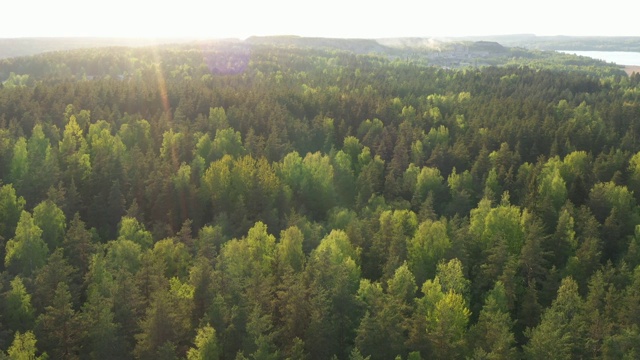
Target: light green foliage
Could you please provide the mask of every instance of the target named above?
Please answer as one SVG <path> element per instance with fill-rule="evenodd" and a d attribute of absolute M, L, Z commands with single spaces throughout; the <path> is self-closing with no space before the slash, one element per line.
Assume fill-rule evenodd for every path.
<path fill-rule="evenodd" d="M 65 127 L 62 140 L 60 141 L 58 150 L 61 161 L 62 169 L 68 181 L 74 180 L 78 182 L 87 178 L 91 172 L 91 163 L 90 156 L 88 152 L 88 145 L 83 135 L 83 130 L 78 124 L 74 115 L 72 115 Z"/>
<path fill-rule="evenodd" d="M 219 247 L 227 240 L 222 230 L 221 226 L 212 226 L 208 225 L 201 228 L 195 241 L 196 253 L 198 257 L 203 256 L 209 259 L 213 259 L 214 255 L 219 251 Z"/>
<path fill-rule="evenodd" d="M 424 308 L 428 310 L 426 313 L 433 310 L 433 308 L 444 296 L 444 292 L 443 292 L 439 277 L 436 276 L 434 279 L 430 279 L 424 282 L 422 286 L 421 290 L 424 296 L 419 301 Z"/>
<path fill-rule="evenodd" d="M 481 243 L 483 247 L 490 247 L 500 240 L 504 240 L 508 245 L 510 252 L 514 254 L 518 254 L 524 242 L 524 227 L 522 221 L 523 217 L 520 208 L 509 204 L 508 196 L 503 198 L 503 200 L 499 206 L 492 208 L 489 201 L 486 198 L 480 201 L 477 208 L 472 210 L 470 222 L 469 233 L 473 236 Z"/>
<path fill-rule="evenodd" d="M 224 208 L 229 200 L 229 193 L 231 182 L 231 164 L 233 160 L 230 156 L 226 156 L 221 159 L 210 164 L 201 180 L 204 191 L 211 199 L 214 208 Z"/>
<path fill-rule="evenodd" d="M 569 138 L 573 144 L 579 145 L 592 143 L 600 139 L 604 135 L 603 131 L 606 126 L 597 112 L 593 108 L 584 101 L 580 105 L 572 109 L 572 117 L 569 119 L 568 124 L 570 131 L 570 136 Z"/>
<path fill-rule="evenodd" d="M 194 295 L 194 287 L 187 283 L 183 283 L 177 277 L 172 277 L 169 282 L 169 293 L 177 299 L 188 300 L 192 300 Z"/>
<path fill-rule="evenodd" d="M 422 283 L 435 275 L 436 266 L 451 246 L 451 242 L 447 233 L 446 222 L 427 220 L 421 223 L 414 236 L 410 239 L 408 245 L 408 263 L 411 270 L 415 275 L 418 283 Z"/>
<path fill-rule="evenodd" d="M 267 233 L 267 226 L 259 221 L 250 229 L 245 240 L 246 242 L 249 253 L 249 260 L 266 275 L 272 272 L 275 259 L 275 237 Z"/>
<path fill-rule="evenodd" d="M 640 151 L 631 157 L 629 161 L 629 167 L 628 169 L 630 173 L 630 177 L 629 182 L 632 188 L 636 193 L 640 188 Z"/>
<path fill-rule="evenodd" d="M 367 279 L 362 279 L 357 293 L 357 298 L 363 303 L 370 307 L 375 305 L 383 299 L 384 293 L 381 284 L 378 282 L 372 282 Z"/>
<path fill-rule="evenodd" d="M 575 255 L 576 251 L 578 248 L 578 240 L 576 237 L 576 229 L 574 217 L 571 214 L 568 209 L 562 209 L 559 215 L 553 239 L 556 245 L 553 253 L 553 257 L 557 266 L 564 266 L 568 258 Z"/>
<path fill-rule="evenodd" d="M 562 238 L 563 241 L 567 243 L 571 249 L 575 250 L 578 247 L 575 230 L 575 223 L 574 219 L 569 212 L 565 209 L 563 209 L 560 214 L 556 231 Z"/>
<path fill-rule="evenodd" d="M 470 193 L 473 189 L 473 178 L 469 170 L 465 170 L 465 171 L 461 173 L 457 173 L 455 167 L 452 172 L 447 179 L 447 185 L 449 188 L 451 193 L 461 193 L 465 192 Z"/>
<path fill-rule="evenodd" d="M 328 213 L 328 220 L 329 228 L 333 229 L 337 229 L 346 230 L 353 222 L 357 220 L 357 213 L 352 210 L 339 207 L 335 207 Z"/>
<path fill-rule="evenodd" d="M 427 336 L 432 344 L 436 357 L 441 359 L 454 358 L 459 358 L 464 354 L 466 331 L 470 315 L 470 310 L 466 307 L 464 298 L 461 295 L 450 290 L 436 303 L 433 309 L 427 316 Z"/>
<path fill-rule="evenodd" d="M 198 132 L 195 136 L 196 142 L 195 147 L 193 151 L 194 157 L 199 157 L 203 159 L 207 165 L 213 160 L 213 142 L 210 137 L 211 136 L 207 133 L 202 134 Z"/>
<path fill-rule="evenodd" d="M 427 112 L 425 115 L 435 123 L 437 123 L 442 120 L 442 114 L 439 107 L 435 106 L 433 106 L 428 108 Z"/>
<path fill-rule="evenodd" d="M 290 351 L 289 352 L 289 356 L 285 358 L 287 359 L 285 360 L 305 360 L 309 358 L 308 354 L 306 353 L 305 352 L 304 345 L 304 341 L 297 337 L 296 337 L 292 340 L 293 344 Z"/>
<path fill-rule="evenodd" d="M 267 226 L 259 221 L 251 228 L 246 236 L 240 240 L 236 239 L 228 241 L 222 246 L 218 260 L 217 266 L 226 281 L 225 296 L 232 302 L 237 302 L 241 297 L 246 299 L 244 304 L 261 303 L 268 300 L 267 294 L 269 293 L 276 262 L 276 250 L 275 237 L 267 233 Z"/>
<path fill-rule="evenodd" d="M 442 262 L 438 264 L 436 274 L 442 287 L 442 291 L 446 293 L 452 291 L 463 296 L 468 303 L 468 301 L 470 286 L 470 281 L 465 277 L 461 261 L 455 258 L 447 262 Z"/>
<path fill-rule="evenodd" d="M 361 321 L 357 330 L 356 341 L 356 347 L 361 350 L 364 355 L 368 355 L 373 359 L 387 359 L 400 354 L 406 355 L 406 349 L 404 345 L 407 340 L 407 331 L 414 298 L 417 289 L 414 278 L 405 263 L 395 271 L 394 277 L 387 282 L 387 292 L 384 293 L 379 283 L 373 283 L 362 279 L 357 297 L 365 306 L 365 314 Z"/>
<path fill-rule="evenodd" d="M 106 257 L 101 254 L 94 254 L 91 258 L 90 266 L 86 278 L 88 296 L 94 296 L 97 298 L 108 298 L 112 296 L 114 281 L 113 275 L 107 267 Z"/>
<path fill-rule="evenodd" d="M 330 357 L 335 354 L 339 356 L 346 356 L 346 339 L 354 335 L 358 317 L 358 307 L 355 297 L 360 281 L 360 270 L 356 263 L 357 254 L 351 245 L 347 236 L 343 231 L 334 230 L 322 240 L 320 244 L 311 254 L 304 272 L 310 282 L 309 288 L 310 294 L 310 319 L 307 336 L 305 342 L 310 352 L 325 358 Z M 347 336 L 337 336 L 337 334 L 350 334 Z"/>
<path fill-rule="evenodd" d="M 211 144 L 211 153 L 212 151 L 211 159 L 218 159 L 225 155 L 229 155 L 235 158 L 244 155 L 246 151 L 243 145 L 240 132 L 234 131 L 234 128 L 218 129 Z"/>
<path fill-rule="evenodd" d="M 491 210 L 491 201 L 485 197 L 479 202 L 477 207 L 471 210 L 470 215 L 470 220 L 469 233 L 474 237 L 476 241 L 481 241 L 483 234 L 485 230 L 485 221 L 488 215 Z"/>
<path fill-rule="evenodd" d="M 220 348 L 216 336 L 216 330 L 208 324 L 198 329 L 194 343 L 196 348 L 191 348 L 187 353 L 187 360 L 216 360 L 220 358 Z"/>
<path fill-rule="evenodd" d="M 126 239 L 122 239 L 114 240 L 107 243 L 106 248 L 106 261 L 110 270 L 114 271 L 125 270 L 132 274 L 136 273 L 140 267 L 141 264 L 142 248 L 139 244 L 131 240 Z"/>
<path fill-rule="evenodd" d="M 590 176 L 589 172 L 590 172 L 592 168 L 591 159 L 586 151 L 575 151 L 566 155 L 564 159 L 560 168 L 561 174 L 567 185 L 573 184 L 577 177 L 581 176 L 586 178 Z"/>
<path fill-rule="evenodd" d="M 9 178 L 12 183 L 15 184 L 16 188 L 21 189 L 22 185 L 25 180 L 25 177 L 29 170 L 29 160 L 28 155 L 27 142 L 24 137 L 20 137 L 15 143 L 13 150 L 13 156 L 11 160 L 10 167 Z"/>
<path fill-rule="evenodd" d="M 8 328 L 17 330 L 18 331 L 27 331 L 33 327 L 35 316 L 33 307 L 31 303 L 31 296 L 27 291 L 20 276 L 16 276 L 10 283 L 10 290 L 6 293 L 4 309 L 3 322 Z"/>
<path fill-rule="evenodd" d="M 421 169 L 417 166 L 412 163 L 410 163 L 402 176 L 404 190 L 409 193 L 413 193 L 415 191 L 418 177 L 421 171 Z"/>
<path fill-rule="evenodd" d="M 91 112 L 92 111 L 83 109 L 78 112 L 75 115 L 79 125 L 82 129 L 84 129 L 88 127 L 91 121 Z M 141 120 L 142 123 L 145 120 Z"/>
<path fill-rule="evenodd" d="M 370 360 L 371 358 L 371 356 L 364 357 L 360 352 L 357 347 L 354 347 L 354 348 L 349 355 L 349 360 Z"/>
<path fill-rule="evenodd" d="M 402 108 L 401 115 L 404 120 L 405 121 L 409 121 L 407 122 L 412 123 L 416 121 L 416 110 L 413 106 L 409 105 L 410 106 L 405 106 Z"/>
<path fill-rule="evenodd" d="M 215 129 L 215 130 L 228 128 L 229 126 L 227 115 L 225 109 L 221 107 L 210 107 L 208 121 L 211 129 Z"/>
<path fill-rule="evenodd" d="M 62 210 L 54 203 L 50 200 L 46 200 L 36 206 L 33 211 L 33 218 L 34 222 L 42 231 L 42 238 L 48 246 L 48 248 L 53 250 L 62 245 L 66 227 L 66 218 Z"/>
<path fill-rule="evenodd" d="M 359 163 L 361 167 L 361 171 L 356 181 L 356 204 L 361 207 L 367 204 L 374 196 L 382 193 L 384 176 L 384 166 L 385 162 L 377 154 L 372 158 L 369 148 L 365 147 L 359 157 Z"/>
<path fill-rule="evenodd" d="M 45 135 L 41 124 L 37 124 L 33 127 L 31 136 L 28 141 L 27 146 L 28 149 L 29 163 L 38 168 L 42 166 L 46 157 L 50 155 L 51 149 L 51 145 L 49 139 Z"/>
<path fill-rule="evenodd" d="M 122 124 L 118 132 L 118 135 L 128 150 L 132 150 L 134 147 L 138 147 L 143 152 L 149 149 L 151 145 L 151 126 L 147 120 L 143 119 L 135 120 Z"/>
<path fill-rule="evenodd" d="M 543 206 L 550 206 L 555 212 L 559 211 L 560 207 L 564 204 L 567 198 L 567 191 L 566 184 L 560 174 L 560 169 L 556 169 L 545 174 L 542 177 L 539 181 L 538 194 L 539 192 L 539 198 Z"/>
<path fill-rule="evenodd" d="M 396 268 L 402 264 L 407 258 L 407 249 L 409 240 L 413 237 L 418 227 L 418 222 L 417 215 L 413 212 L 409 210 L 386 210 L 381 213 L 379 219 L 380 227 L 379 231 L 374 240 L 373 247 L 380 259 L 380 263 L 384 264 L 383 269 L 388 277 L 392 275 Z M 384 263 L 386 258 L 386 265 Z"/>
<path fill-rule="evenodd" d="M 118 240 L 129 240 L 139 245 L 142 249 L 146 249 L 151 248 L 153 240 L 150 232 L 145 230 L 144 226 L 137 219 L 130 217 L 126 216 L 122 218 L 119 227 Z"/>
<path fill-rule="evenodd" d="M 154 244 L 152 252 L 154 257 L 155 257 L 164 263 L 165 269 L 165 278 L 177 277 L 183 279 L 187 277 L 191 258 L 188 250 L 183 242 L 177 242 L 175 238 L 168 238 L 159 241 Z"/>
<path fill-rule="evenodd" d="M 475 186 L 473 176 L 468 169 L 461 173 L 457 173 L 455 166 L 447 179 L 447 184 L 451 198 L 450 204 L 446 207 L 448 214 L 454 214 L 467 215 L 473 206 L 475 199 Z"/>
<path fill-rule="evenodd" d="M 28 200 L 34 202 L 38 202 L 42 200 L 46 197 L 46 191 L 56 183 L 59 171 L 58 164 L 49 140 L 45 135 L 41 124 L 37 124 L 33 127 L 31 136 L 28 141 L 27 146 L 28 151 L 27 172 L 22 180 L 23 191 Z"/>
<path fill-rule="evenodd" d="M 442 125 L 441 125 L 436 129 L 435 127 L 430 129 L 429 133 L 427 135 L 427 142 L 428 146 L 432 149 L 438 146 L 448 146 L 449 141 L 450 137 L 448 128 Z M 437 114 L 435 118 L 440 117 Z M 438 108 L 433 108 L 436 109 Z M 439 114 L 439 109 L 438 112 Z"/>
<path fill-rule="evenodd" d="M 403 302 L 405 304 L 411 304 L 414 300 L 417 289 L 416 280 L 407 265 L 404 264 L 396 270 L 394 277 L 389 280 L 387 286 L 387 293 L 395 300 Z"/>
<path fill-rule="evenodd" d="M 182 195 L 186 195 L 190 189 L 192 185 L 191 184 L 191 177 L 192 173 L 190 165 L 182 163 L 176 172 L 172 177 L 172 181 L 175 189 Z"/>
<path fill-rule="evenodd" d="M 358 253 L 351 244 L 346 232 L 339 230 L 332 230 L 330 234 L 323 238 L 320 244 L 316 249 L 316 253 L 321 253 L 325 252 L 331 254 L 330 258 L 334 264 L 339 264 L 346 261 L 357 261 L 359 258 Z"/>
<path fill-rule="evenodd" d="M 0 236 L 5 240 L 9 239 L 14 236 L 17 225 L 25 205 L 25 201 L 23 197 L 16 196 L 16 192 L 12 184 L 8 184 L 0 186 Z"/>
<path fill-rule="evenodd" d="M 358 128 L 358 138 L 363 139 L 362 141 L 365 146 L 369 146 L 370 143 L 382 134 L 384 126 L 383 122 L 377 118 L 372 119 L 374 120 L 366 119 L 360 124 Z"/>
<path fill-rule="evenodd" d="M 286 155 L 282 162 L 280 169 L 280 176 L 284 183 L 290 186 L 293 191 L 294 196 L 316 217 L 324 217 L 325 213 L 335 204 L 334 170 L 329 157 L 318 152 L 312 154 L 308 153 L 303 160 L 297 152 L 293 152 Z"/>
<path fill-rule="evenodd" d="M 126 149 L 119 136 L 111 134 L 111 125 L 102 119 L 97 122 L 90 125 L 88 134 L 87 135 L 87 141 L 91 158 L 91 164 L 97 166 L 108 161 L 117 161 L 123 156 Z"/>
<path fill-rule="evenodd" d="M 250 154 L 234 160 L 228 155 L 219 160 L 212 163 L 202 179 L 204 193 L 210 197 L 214 208 L 219 214 L 226 213 L 232 227 L 231 233 L 238 236 L 245 232 L 257 221 L 263 221 L 268 224 L 276 223 L 277 210 L 275 206 L 281 188 L 280 181 L 273 168 L 265 158 L 254 159 Z"/>
<path fill-rule="evenodd" d="M 424 146 L 421 140 L 416 140 L 411 144 L 410 155 L 410 159 L 412 164 L 415 164 L 419 166 L 423 164 L 424 158 Z"/>
<path fill-rule="evenodd" d="M 13 360 L 45 360 L 49 358 L 46 353 L 39 356 L 35 356 L 38 351 L 36 345 L 37 341 L 35 336 L 32 331 L 27 331 L 23 333 L 19 332 L 15 333 L 14 339 L 11 345 L 8 350 L 8 359 Z"/>
<path fill-rule="evenodd" d="M 175 132 L 171 129 L 163 134 L 163 139 L 161 148 L 160 153 L 161 158 L 172 162 L 175 164 L 179 164 L 186 159 L 181 156 L 181 152 L 183 144 L 185 140 L 184 134 L 179 132 Z"/>
<path fill-rule="evenodd" d="M 366 309 L 370 314 L 369 320 L 374 320 L 371 323 L 359 326 L 361 329 L 359 337 L 362 342 L 364 337 L 374 337 L 383 336 L 381 333 L 387 332 L 387 336 L 397 330 L 392 346 L 397 348 L 402 341 L 398 338 L 403 330 L 399 328 L 404 326 L 402 317 L 408 314 L 413 302 L 417 288 L 414 278 L 405 263 L 397 269 L 393 277 L 387 283 L 385 292 L 379 282 L 372 282 L 366 279 L 361 280 L 359 289 L 356 297 L 365 305 Z M 368 326 L 373 326 L 373 328 L 368 328 Z M 384 327 L 389 324 L 388 328 Z"/>
<path fill-rule="evenodd" d="M 597 183 L 591 190 L 589 196 L 590 205 L 595 217 L 601 221 L 608 216 L 613 209 L 625 213 L 632 212 L 636 204 L 636 203 L 632 195 L 629 191 L 626 186 L 619 186 L 612 182 L 605 183 Z"/>
<path fill-rule="evenodd" d="M 415 189 L 413 195 L 413 204 L 420 205 L 426 199 L 429 194 L 432 194 L 437 199 L 445 189 L 444 180 L 439 169 L 430 167 L 423 167 L 417 177 Z"/>
<path fill-rule="evenodd" d="M 5 266 L 13 272 L 28 276 L 45 264 L 48 252 L 47 244 L 42 240 L 42 231 L 35 223 L 30 213 L 23 210 L 16 228 L 15 237 L 7 242 L 6 247 Z"/>
<path fill-rule="evenodd" d="M 358 159 L 363 150 L 364 146 L 361 144 L 359 139 L 353 136 L 346 136 L 343 142 L 343 147 L 341 151 L 349 157 L 350 163 L 354 168 L 355 175 L 359 174 L 360 168 Z"/>
<path fill-rule="evenodd" d="M 493 201 L 497 200 L 499 195 L 502 193 L 502 186 L 501 186 L 498 178 L 498 174 L 495 168 L 492 168 L 487 175 L 485 181 L 483 193 L 484 197 Z"/>
<path fill-rule="evenodd" d="M 284 269 L 288 268 L 295 272 L 299 272 L 303 269 L 306 259 L 303 248 L 304 235 L 297 226 L 293 226 L 281 231 L 280 240 L 276 246 L 277 260 L 280 267 Z"/>
<path fill-rule="evenodd" d="M 2 81 L 2 86 L 8 89 L 10 89 L 18 87 L 18 88 L 27 86 L 27 84 L 29 80 L 29 74 L 22 74 L 22 75 L 14 73 L 15 72 L 10 72 L 8 79 L 3 82 Z"/>
<path fill-rule="evenodd" d="M 617 185 L 613 182 L 598 183 L 590 190 L 588 204 L 594 216 L 603 226 L 602 230 L 603 244 L 603 253 L 608 257 L 613 257 L 627 247 L 627 243 L 623 239 L 633 234 L 635 225 L 640 221 L 640 217 L 633 194 L 624 186 Z"/>

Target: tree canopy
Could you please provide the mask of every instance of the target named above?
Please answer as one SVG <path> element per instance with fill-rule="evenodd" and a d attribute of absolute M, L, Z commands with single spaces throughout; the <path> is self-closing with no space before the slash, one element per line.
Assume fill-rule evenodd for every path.
<path fill-rule="evenodd" d="M 170 45 L 150 48 L 87 49 L 0 60 L 0 316 L 0 358 L 21 359 L 385 359 L 638 358 L 640 344 L 640 75 L 628 76 L 614 68 L 524 60 L 517 65 L 449 69 L 431 65 L 427 55 L 369 54 L 326 48 L 247 43 Z"/>

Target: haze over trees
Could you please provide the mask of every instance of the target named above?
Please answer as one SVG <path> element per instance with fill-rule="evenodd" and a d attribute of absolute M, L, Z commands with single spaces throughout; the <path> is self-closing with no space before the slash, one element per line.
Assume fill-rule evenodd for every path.
<path fill-rule="evenodd" d="M 0 357 L 15 359 L 448 359 L 637 358 L 640 350 L 640 75 L 628 76 L 614 68 L 539 61 L 517 66 L 445 69 L 428 65 L 428 61 L 318 48 L 263 44 L 230 46 L 88 49 L 0 60 Z"/>

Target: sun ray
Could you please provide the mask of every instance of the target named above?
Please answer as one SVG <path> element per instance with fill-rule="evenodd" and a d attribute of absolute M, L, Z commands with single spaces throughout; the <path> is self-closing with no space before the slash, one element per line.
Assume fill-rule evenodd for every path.
<path fill-rule="evenodd" d="M 158 89 L 160 93 L 163 108 L 165 112 L 171 114 L 171 110 L 166 86 L 165 78 L 162 69 L 162 65 L 160 56 L 158 51 L 158 47 L 154 45 L 153 50 L 153 54 L 155 62 L 154 66 L 155 66 L 157 82 L 158 84 Z"/>

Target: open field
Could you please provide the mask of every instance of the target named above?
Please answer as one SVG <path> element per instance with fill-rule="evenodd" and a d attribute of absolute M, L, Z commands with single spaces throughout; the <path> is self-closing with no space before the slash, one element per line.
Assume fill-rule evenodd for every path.
<path fill-rule="evenodd" d="M 635 72 L 636 73 L 640 73 L 640 66 L 632 65 L 626 65 L 624 68 L 625 72 L 629 75 L 631 75 Z"/>

